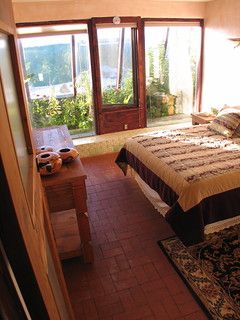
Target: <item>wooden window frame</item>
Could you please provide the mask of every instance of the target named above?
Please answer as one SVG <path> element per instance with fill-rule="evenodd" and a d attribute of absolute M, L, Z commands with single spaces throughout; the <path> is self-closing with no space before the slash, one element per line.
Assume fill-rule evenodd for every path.
<path fill-rule="evenodd" d="M 94 72 L 94 80 L 96 87 L 95 87 L 96 105 L 99 113 L 112 111 L 117 110 L 137 109 L 139 106 L 139 85 L 137 81 L 139 77 L 138 66 L 139 57 L 138 42 L 139 23 L 138 22 L 140 17 L 120 17 L 123 24 L 132 23 L 136 24 L 136 28 L 132 28 L 131 32 L 132 34 L 131 38 L 132 46 L 132 57 L 133 71 L 133 82 L 134 104 L 103 104 L 102 100 L 101 79 L 100 69 L 99 52 L 97 32 L 97 24 L 104 24 L 109 25 L 110 29 L 112 24 L 113 27 L 113 17 L 102 18 L 99 17 L 91 19 L 92 41 L 92 59 L 94 62 L 93 68 Z M 121 27 L 121 24 L 118 25 Z"/>
<path fill-rule="evenodd" d="M 134 97 L 135 99 L 134 104 L 128 105 L 119 104 L 113 105 L 102 105 L 102 99 L 101 82 L 99 54 L 97 32 L 97 24 L 109 24 L 110 27 L 113 22 L 113 17 L 94 17 L 90 19 L 62 20 L 48 21 L 44 21 L 32 23 L 17 23 L 16 27 L 25 27 L 72 24 L 87 24 L 89 41 L 90 58 L 92 78 L 93 104 L 94 110 L 96 134 L 100 134 L 103 132 L 102 127 L 100 124 L 102 115 L 107 114 L 112 114 L 116 112 L 125 112 L 129 113 L 133 112 L 138 113 L 138 128 L 146 127 L 147 123 L 146 108 L 146 92 L 145 69 L 145 39 L 144 28 L 146 22 L 152 22 L 185 23 L 198 23 L 201 28 L 201 43 L 199 63 L 197 70 L 196 106 L 195 112 L 201 112 L 202 85 L 203 73 L 204 27 L 204 20 L 196 18 L 149 18 L 131 17 L 120 17 L 123 24 L 130 23 L 136 23 L 136 30 L 132 38 L 132 51 L 134 56 L 133 63 L 133 69 L 137 69 L 133 74 L 133 83 Z M 76 66 L 76 61 L 74 48 L 73 47 L 72 67 Z M 72 70 L 73 74 L 74 76 L 74 70 Z M 76 89 L 74 93 L 76 95 Z"/>
<path fill-rule="evenodd" d="M 77 93 L 76 82 L 76 44 L 75 35 L 83 33 L 83 32 L 74 30 L 75 31 L 62 31 L 49 33 L 49 32 L 38 33 L 34 34 L 32 33 L 22 35 L 18 35 L 18 39 L 24 39 L 30 37 L 40 37 L 51 36 L 66 35 L 70 35 L 71 37 L 70 45 L 71 47 L 71 71 L 72 75 L 73 93 L 70 97 L 76 97 Z M 24 27 L 44 26 L 59 25 L 80 24 L 86 24 L 86 27 L 88 27 L 88 21 L 86 20 L 67 20 L 63 21 L 50 21 L 46 22 L 24 23 L 17 23 L 16 26 L 17 28 Z M 29 100 L 33 100 L 31 99 L 30 98 L 30 93 L 27 85 L 26 87 L 27 95 Z M 23 58 L 23 50 L 21 42 L 20 43 L 19 45 L 20 49 L 21 55 Z M 25 65 L 26 64 L 22 63 L 24 74 L 25 72 Z M 84 33 L 87 33 L 89 31 L 85 32 L 84 30 Z"/>
<path fill-rule="evenodd" d="M 70 47 L 71 53 L 70 51 L 71 59 L 71 70 L 73 89 L 73 93 L 69 96 L 63 96 L 60 98 L 72 97 L 76 97 L 77 93 L 76 86 L 76 66 L 75 47 L 75 39 L 74 34 L 62 33 L 60 34 L 56 33 L 55 35 L 51 34 L 52 35 L 46 34 L 40 34 L 42 35 L 36 34 L 38 35 L 31 34 L 31 37 L 39 37 L 52 36 L 67 35 L 71 36 L 70 41 Z M 19 50 L 21 54 L 22 66 L 24 76 L 26 76 L 26 71 L 25 64 L 23 56 L 24 56 L 23 51 L 23 47 L 21 41 L 19 43 Z M 31 99 L 30 94 L 30 90 L 27 82 L 26 81 L 25 86 L 26 93 L 28 100 L 29 101 L 34 100 L 36 99 Z M 17 39 L 25 39 L 29 37 L 30 36 L 22 36 Z M 41 98 L 42 97 L 38 98 L 40 100 Z"/>
<path fill-rule="evenodd" d="M 80 24 L 86 24 L 89 42 L 90 60 L 91 69 L 92 83 L 92 92 L 96 91 L 94 80 L 95 76 L 94 75 L 94 70 L 95 70 L 92 51 L 92 36 L 91 19 L 77 19 L 75 20 L 56 20 L 48 21 L 32 22 L 20 23 L 16 23 L 16 28 L 26 27 L 45 26 L 59 25 Z M 62 31 L 60 33 L 55 31 L 55 35 L 71 34 L 73 36 L 72 41 L 72 47 L 71 51 L 72 55 L 72 70 L 73 78 L 74 92 L 73 97 L 76 97 L 77 93 L 77 89 L 75 85 L 76 67 L 75 43 L 74 35 L 83 33 L 80 31 L 76 31 L 66 32 Z M 96 134 L 99 134 L 99 124 L 98 112 L 97 112 L 95 95 L 92 93 L 92 97 L 94 113 L 94 118 L 95 128 Z M 50 34 L 40 33 L 42 34 L 34 34 L 36 35 L 31 34 L 32 37 L 42 36 Z M 27 35 L 19 36 L 18 34 L 18 39 L 25 38 L 27 37 Z M 20 48 L 21 51 L 21 45 Z"/>

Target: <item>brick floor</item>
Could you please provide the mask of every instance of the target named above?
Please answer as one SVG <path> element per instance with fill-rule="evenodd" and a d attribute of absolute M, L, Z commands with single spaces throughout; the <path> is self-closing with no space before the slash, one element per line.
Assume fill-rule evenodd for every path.
<path fill-rule="evenodd" d="M 95 260 L 92 265 L 83 265 L 78 258 L 69 260 L 63 264 L 64 273 L 70 296 L 77 319 L 90 320 L 152 320 L 156 319 L 163 320 L 203 320 L 207 318 L 195 301 L 182 281 L 169 263 L 157 244 L 158 240 L 165 238 L 172 234 L 170 227 L 152 206 L 141 192 L 133 179 L 124 175 L 114 162 L 117 154 L 110 154 L 82 159 L 88 177 L 87 182 L 88 206 Z"/>

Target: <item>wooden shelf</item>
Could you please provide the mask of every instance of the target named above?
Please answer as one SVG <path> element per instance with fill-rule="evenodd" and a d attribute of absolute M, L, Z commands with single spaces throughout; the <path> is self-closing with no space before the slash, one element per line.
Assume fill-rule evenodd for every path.
<path fill-rule="evenodd" d="M 74 257 L 80 256 L 83 254 L 80 243 L 81 243 L 77 222 L 76 213 L 74 209 L 70 210 L 51 213 L 51 222 L 53 226 L 54 234 L 59 255 L 62 260 Z"/>

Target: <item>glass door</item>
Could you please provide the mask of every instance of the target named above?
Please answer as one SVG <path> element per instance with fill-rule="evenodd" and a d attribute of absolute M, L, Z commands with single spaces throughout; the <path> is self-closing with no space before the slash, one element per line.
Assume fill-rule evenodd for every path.
<path fill-rule="evenodd" d="M 139 17 L 108 17 L 106 18 L 93 18 L 91 24 L 93 35 L 91 51 L 94 63 L 92 64 L 93 76 L 94 100 L 96 108 L 96 120 L 97 126 L 96 130 L 98 134 L 122 131 L 135 129 L 143 126 L 144 108 L 144 90 L 140 90 L 144 85 L 144 74 L 140 70 L 143 65 L 144 60 L 142 47 L 140 45 L 140 37 L 143 33 L 143 27 Z"/>
<path fill-rule="evenodd" d="M 164 124 L 172 124 L 184 122 L 190 122 L 190 114 L 195 110 L 197 101 L 196 97 L 198 85 L 197 80 L 197 76 L 199 64 L 201 47 L 201 29 L 200 25 L 185 25 L 180 23 L 176 25 L 169 23 L 167 25 L 159 22 L 159 24 L 151 25 L 146 22 L 145 29 L 145 52 L 146 74 L 146 90 L 147 112 L 147 126 L 156 126 Z"/>
<path fill-rule="evenodd" d="M 136 75 L 136 58 L 134 52 L 134 42 L 135 32 L 134 28 L 128 27 L 102 27 L 97 25 L 97 33 L 100 69 L 101 93 L 102 106 L 107 108 L 113 106 L 131 106 L 136 105 L 137 98 L 136 97 L 136 81 L 135 83 Z"/>
<path fill-rule="evenodd" d="M 135 61 L 133 61 L 132 34 L 131 28 L 125 27 L 119 28 L 98 28 L 97 30 L 99 54 L 101 80 L 102 96 L 102 104 L 106 106 L 115 105 L 133 105 L 136 99 L 134 91 L 134 77 L 133 66 Z"/>

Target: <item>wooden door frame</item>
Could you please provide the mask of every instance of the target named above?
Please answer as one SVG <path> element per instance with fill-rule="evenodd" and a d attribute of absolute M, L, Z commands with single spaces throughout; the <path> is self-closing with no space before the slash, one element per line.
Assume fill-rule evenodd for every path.
<path fill-rule="evenodd" d="M 44 319 L 48 319 L 49 317 L 37 282 L 32 268 L 24 242 L 21 231 L 19 227 L 16 215 L 4 168 L 0 154 L 0 193 L 1 197 L 0 206 L 0 237 L 5 250 L 24 299 L 27 305 L 29 311 L 32 317 Z"/>
<path fill-rule="evenodd" d="M 27 225 L 30 213 L 36 209 L 39 203 L 31 207 L 24 197 L 25 193 L 20 176 L 19 167 L 16 151 L 13 141 L 13 137 L 9 122 L 4 94 L 4 89 L 0 78 L 0 113 L 2 117 L 2 134 L 6 136 L 1 138 L 0 155 L 0 195 L 1 199 L 0 204 L 0 236 L 9 260 L 23 296 L 32 318 L 37 319 L 60 319 L 61 315 L 65 313 L 68 316 L 63 319 L 75 319 L 66 286 L 59 258 L 56 255 L 57 249 L 53 238 L 49 235 L 51 231 L 51 224 L 44 216 L 44 227 L 53 262 L 52 265 L 56 273 L 56 277 L 64 300 L 62 300 L 54 295 L 53 288 L 47 273 L 38 271 L 38 266 L 43 266 L 40 255 L 39 256 L 36 248 L 35 252 L 31 244 L 30 229 Z M 31 129 L 24 92 L 23 78 L 20 67 L 20 60 L 18 54 L 15 29 L 7 26 L 0 21 L 0 32 L 8 38 L 9 49 L 11 57 L 11 65 L 14 75 L 13 84 L 16 89 L 17 96 L 27 152 L 29 156 L 29 163 L 32 169 L 29 181 L 37 184 L 31 187 L 39 188 L 41 184 L 35 178 L 34 174 L 38 175 L 35 171 L 32 140 Z M 20 189 L 19 196 L 22 200 L 17 201 L 17 186 Z M 34 236 L 31 241 L 36 240 Z M 14 172 L 16 176 L 14 181 Z M 44 211 L 45 216 L 48 213 Z M 36 224 L 33 228 L 37 228 Z"/>
<path fill-rule="evenodd" d="M 17 45 L 16 35 L 14 29 L 3 25 L 0 20 L 0 33 L 1 33 L 7 36 L 10 50 L 10 55 L 12 66 L 13 74 L 15 82 L 16 93 L 18 98 L 20 112 L 23 126 L 23 130 L 26 142 L 26 146 L 29 154 L 33 154 L 33 144 L 31 134 L 30 135 L 31 129 L 31 124 L 28 110 L 27 109 L 26 95 L 24 93 L 25 89 L 24 82 L 20 61 L 19 50 L 17 50 L 18 44 Z"/>
<path fill-rule="evenodd" d="M 3 244 L 9 260 L 30 314 L 35 319 L 50 319 L 40 288 L 40 285 L 38 281 L 30 259 L 28 250 L 26 244 L 18 218 L 18 214 L 16 211 L 14 201 L 12 197 L 4 164 L 0 151 L 0 195 L 1 199 L 0 204 L 0 238 Z M 57 279 L 61 290 L 68 315 L 68 319 L 75 319 L 62 270 L 60 260 L 57 253 L 56 245 L 53 234 L 52 228 L 47 209 L 44 207 L 44 230 L 46 233 L 47 241 L 50 249 L 53 262 L 53 266 L 55 270 Z M 2 86 L 0 77 L 0 104 L 4 99 Z M 59 315 L 55 312 L 56 319 L 59 319 Z M 53 301 L 49 301 L 51 309 Z M 6 158 L 7 147 L 4 152 Z M 4 109 L 4 104 L 0 106 Z M 14 146 L 9 145 L 9 149 Z M 25 212 L 26 216 L 30 212 Z M 41 188 L 40 184 L 36 187 Z M 59 311 L 54 304 L 55 309 Z M 51 287 L 51 291 L 53 291 L 53 287 Z M 57 301 L 53 302 L 57 305 Z"/>
<path fill-rule="evenodd" d="M 89 24 L 89 32 L 90 48 L 91 62 L 93 85 L 95 114 L 96 122 L 96 133 L 101 135 L 102 131 L 100 121 L 101 115 L 108 114 L 113 114 L 116 112 L 129 112 L 133 111 L 138 112 L 138 127 L 144 127 L 146 123 L 145 110 L 145 77 L 144 54 L 143 50 L 144 46 L 144 34 L 143 23 L 141 17 L 126 17 L 122 16 L 124 17 L 120 17 L 122 23 L 136 23 L 136 30 L 137 32 L 136 43 L 133 43 L 137 46 L 132 49 L 136 51 L 136 62 L 135 60 L 136 68 L 135 82 L 136 88 L 136 101 L 134 106 L 127 106 L 112 107 L 104 108 L 102 102 L 101 82 L 99 54 L 97 31 L 97 24 L 108 24 L 110 29 L 114 17 L 95 17 L 90 19 Z M 118 26 L 121 27 L 121 24 Z"/>
<path fill-rule="evenodd" d="M 18 285 L 16 279 L 14 275 L 9 261 L 5 251 L 3 247 L 1 239 L 0 240 L 0 288 L 1 286 L 0 295 L 0 318 L 7 319 L 31 320 L 28 310 L 24 301 Z"/>
<path fill-rule="evenodd" d="M 27 105 L 26 96 L 24 93 L 25 92 L 24 79 L 21 67 L 19 52 L 17 49 L 18 46 L 17 41 L 15 36 L 9 33 L 8 38 L 10 52 L 12 64 L 13 72 L 15 83 L 16 91 L 18 99 L 20 112 L 23 126 L 23 128 L 26 144 L 27 149 L 29 154 L 33 154 L 33 143 L 31 133 L 31 126 L 29 113 L 27 109 Z"/>

